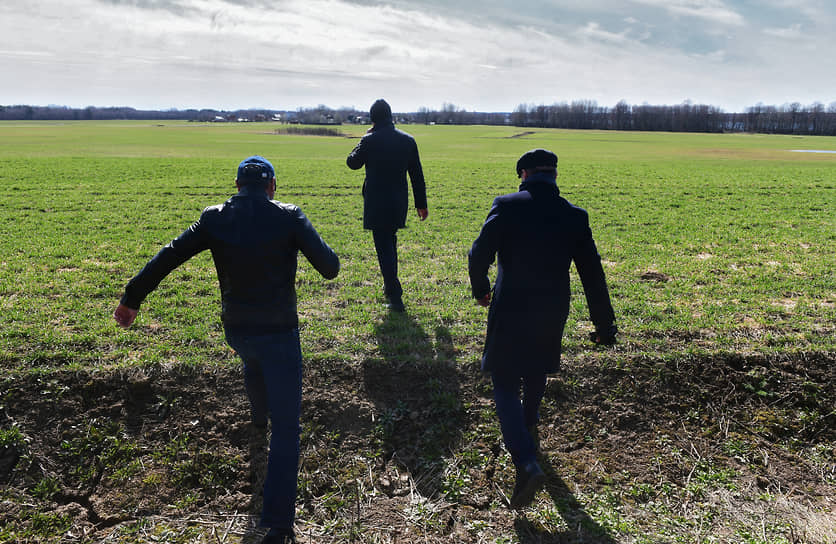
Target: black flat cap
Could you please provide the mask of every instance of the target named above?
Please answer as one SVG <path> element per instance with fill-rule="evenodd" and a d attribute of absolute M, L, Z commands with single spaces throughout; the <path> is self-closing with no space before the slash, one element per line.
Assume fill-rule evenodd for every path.
<path fill-rule="evenodd" d="M 546 149 L 538 148 L 525 152 L 518 160 L 516 166 L 517 177 L 521 177 L 522 170 L 527 169 L 535 169 L 539 167 L 550 168 L 557 168 L 558 158 L 556 154 Z"/>

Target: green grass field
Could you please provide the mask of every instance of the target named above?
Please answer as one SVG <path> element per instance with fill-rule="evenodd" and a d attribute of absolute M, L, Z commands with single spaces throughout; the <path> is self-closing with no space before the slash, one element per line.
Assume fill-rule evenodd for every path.
<path fill-rule="evenodd" d="M 127 542 L 166 525 L 153 516 L 176 520 L 174 505 L 194 517 L 224 509 L 214 502 L 231 483 L 183 479 L 161 506 L 143 506 L 134 495 L 148 493 L 148 474 L 139 484 L 128 460 L 143 459 L 164 476 L 203 450 L 182 445 L 183 428 L 155 441 L 121 435 L 131 426 L 118 415 L 87 417 L 98 401 L 77 389 L 85 384 L 123 384 L 141 376 L 237 375 L 237 360 L 223 342 L 217 284 L 210 254 L 199 255 L 170 275 L 144 303 L 134 328 L 123 332 L 110 317 L 125 284 L 153 254 L 196 219 L 203 208 L 233 195 L 235 167 L 246 156 L 259 153 L 273 162 L 278 180 L 277 199 L 299 205 L 341 258 L 343 270 L 335 281 L 324 281 L 301 259 L 298 286 L 303 352 L 309 370 L 305 395 L 331 387 L 349 400 L 341 405 L 311 401 L 305 420 L 300 523 L 322 541 L 594 542 L 569 538 L 572 526 L 561 507 L 568 499 L 585 502 L 585 527 L 607 542 L 800 542 L 799 517 L 786 507 L 756 530 L 723 522 L 718 493 L 694 493 L 693 484 L 730 494 L 787 496 L 771 487 L 742 491 L 738 481 L 717 466 L 741 456 L 750 470 L 759 447 L 744 436 L 761 422 L 771 445 L 820 475 L 816 490 L 836 491 L 833 445 L 833 370 L 836 344 L 836 154 L 793 153 L 794 149 L 836 150 L 836 138 L 573 131 L 503 127 L 402 126 L 418 141 L 427 182 L 430 217 L 422 223 L 412 214 L 400 236 L 400 267 L 408 313 L 402 320 L 386 314 L 370 233 L 362 230 L 361 172 L 350 171 L 343 161 L 366 127 L 341 127 L 347 138 L 275 134 L 278 125 L 114 122 L 0 124 L 0 403 L 0 482 L 4 484 L 0 542 L 49 541 L 79 525 L 71 513 L 56 507 L 86 485 L 125 482 L 119 514 L 87 516 L 99 539 L 107 528 Z M 572 481 L 571 474 L 590 474 L 595 452 L 559 470 L 567 491 L 521 520 L 501 507 L 495 486 L 508 488 L 507 454 L 497 453 L 498 433 L 484 379 L 477 372 L 486 315 L 470 298 L 465 256 L 495 196 L 517 190 L 514 163 L 521 153 L 538 146 L 559 154 L 559 186 L 564 197 L 587 210 L 605 267 L 621 335 L 613 349 L 595 349 L 585 340 L 591 327 L 579 281 L 573 276 L 573 305 L 564 343 L 567 373 L 557 376 L 547 414 L 574 413 L 570 400 L 607 398 L 617 408 L 644 376 L 661 387 L 669 380 L 690 384 L 687 373 L 712 361 L 742 361 L 740 386 L 753 394 L 738 406 L 750 420 L 732 436 L 718 437 L 723 411 L 711 413 L 711 388 L 693 392 L 693 411 L 677 415 L 720 452 L 715 459 L 664 443 L 666 434 L 656 431 L 657 448 L 641 460 L 649 465 L 685 455 L 684 472 L 666 492 L 660 478 L 630 476 L 628 465 L 615 464 L 599 479 Z M 400 513 L 384 521 L 361 516 L 361 491 L 385 497 L 382 473 L 396 469 L 436 483 L 424 491 L 416 484 L 404 504 L 377 503 Z M 131 455 L 50 457 L 35 447 L 36 421 L 55 430 L 52 444 L 67 453 L 95 428 L 112 450 L 117 436 L 129 441 Z M 422 382 L 438 425 L 417 429 L 410 406 L 375 391 L 375 387 L 398 387 L 399 374 L 392 367 Z M 827 500 L 810 500 L 822 531 L 806 533 L 810 542 L 833 542 L 833 513 Z M 810 391 L 811 402 L 780 404 L 788 387 L 775 367 L 792 360 L 799 391 Z M 328 440 L 329 407 L 358 421 Z M 398 518 L 415 536 L 386 541 L 381 525 Z M 218 476 L 233 471 L 242 454 L 234 449 L 214 460 Z M 589 427 L 573 438 L 554 433 L 555 456 L 566 442 L 595 443 Z M 62 398 L 79 394 L 88 399 L 79 413 L 61 413 Z M 202 541 L 207 526 L 224 529 L 216 518 L 186 534 L 184 542 Z M 154 394 L 157 408 L 182 397 L 175 386 Z M 476 483 L 489 458 L 504 480 Z M 778 417 L 789 435 L 770 435 L 762 418 Z M 315 481 L 315 462 L 332 469 L 330 484 Z M 70 472 L 86 462 L 99 471 L 98 479 Z M 161 454 L 176 443 L 192 455 Z M 37 415 L 26 416 L 22 402 L 40 407 Z M 396 436 L 408 423 L 412 444 Z M 819 431 L 796 444 L 793 433 Z M 332 452 L 316 449 L 317 440 L 331 442 Z M 616 389 L 586 393 L 592 383 Z M 223 539 L 249 539 L 228 529 Z M 80 505 L 96 505 L 94 489 Z M 805 361 L 820 365 L 805 376 Z M 90 388 L 115 403 L 100 385 Z M 757 411 L 778 405 L 780 414 Z M 398 463 L 397 454 L 417 449 Z M 704 408 L 712 422 L 700 422 Z"/>
<path fill-rule="evenodd" d="M 508 138 L 521 131 L 511 127 L 410 127 L 420 145 L 429 188 L 431 217 L 425 224 L 412 219 L 402 237 L 402 266 L 411 312 L 425 329 L 443 321 L 470 357 L 477 357 L 484 316 L 469 300 L 465 257 L 494 196 L 517 189 L 513 163 L 524 150 L 539 146 L 555 150 L 559 155 L 561 194 L 588 210 L 612 290 L 623 342 L 612 356 L 625 352 L 675 357 L 694 352 L 740 352 L 833 351 L 836 314 L 836 283 L 833 272 L 836 249 L 836 156 L 787 152 L 799 148 L 836 148 L 836 139 L 753 136 L 544 131 L 518 138 Z M 308 355 L 350 360 L 366 357 L 380 290 L 369 234 L 361 229 L 361 173 L 348 170 L 343 163 L 355 140 L 274 135 L 272 125 L 153 125 L 138 123 L 66 124 L 0 125 L 0 180 L 5 194 L 3 201 L 0 337 L 0 360 L 7 369 L 24 371 L 66 366 L 121 365 L 172 360 L 202 365 L 221 349 L 216 283 L 209 254 L 200 256 L 172 275 L 143 307 L 138 330 L 122 333 L 106 319 L 125 282 L 160 248 L 197 218 L 202 208 L 232 195 L 235 166 L 242 157 L 259 152 L 274 162 L 279 182 L 277 198 L 300 205 L 343 260 L 343 272 L 335 282 L 323 282 L 303 263 L 300 272 L 300 300 Z M 567 340 L 568 353 L 581 352 L 587 324 L 583 296 L 576 297 Z M 160 329 L 150 338 L 142 327 Z M 204 348 L 195 350 L 190 340 L 200 340 Z"/>

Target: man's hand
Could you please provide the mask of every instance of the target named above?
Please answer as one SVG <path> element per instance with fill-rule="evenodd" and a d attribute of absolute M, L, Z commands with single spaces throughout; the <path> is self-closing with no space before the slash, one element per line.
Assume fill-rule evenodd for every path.
<path fill-rule="evenodd" d="M 420 219 L 422 221 L 426 220 L 428 216 L 428 209 L 426 208 L 417 208 L 417 212 Z"/>
<path fill-rule="evenodd" d="M 126 306 L 120 303 L 114 312 L 113 316 L 119 326 L 124 328 L 128 328 L 132 325 L 138 313 L 138 310 Z"/>
<path fill-rule="evenodd" d="M 488 307 L 490 304 L 491 297 L 491 293 L 490 292 L 481 298 L 477 299 L 477 304 L 484 307 Z"/>

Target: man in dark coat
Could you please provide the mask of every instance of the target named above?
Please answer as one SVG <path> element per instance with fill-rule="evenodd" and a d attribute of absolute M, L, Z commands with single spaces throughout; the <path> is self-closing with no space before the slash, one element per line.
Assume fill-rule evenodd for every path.
<path fill-rule="evenodd" d="M 405 227 L 408 207 L 408 190 L 406 177 L 408 172 L 412 184 L 414 203 L 421 221 L 425 220 L 428 215 L 425 183 L 417 146 L 412 136 L 395 128 L 390 107 L 385 100 L 379 99 L 370 107 L 370 118 L 373 125 L 348 156 L 346 162 L 348 167 L 355 170 L 365 166 L 365 177 L 362 194 L 364 199 L 363 220 L 364 228 L 372 231 L 377 256 L 384 283 L 384 291 L 390 310 L 403 312 L 402 287 L 398 278 L 397 230 Z"/>
<path fill-rule="evenodd" d="M 250 400 L 252 424 L 262 437 L 269 417 L 272 427 L 260 525 L 271 528 L 262 542 L 288 544 L 295 542 L 293 531 L 298 471 L 302 372 L 295 285 L 298 251 L 302 252 L 315 269 L 326 278 L 335 278 L 340 268 L 338 257 L 319 235 L 305 215 L 297 206 L 272 200 L 277 189 L 273 166 L 263 157 L 252 156 L 239 163 L 236 181 L 238 193 L 222 204 L 205 208 L 198 221 L 158 252 L 128 284 L 114 315 L 118 325 L 128 328 L 134 321 L 142 302 L 173 269 L 203 250 L 211 250 L 221 289 L 222 319 L 227 342 L 243 359 L 245 386 Z"/>
<path fill-rule="evenodd" d="M 515 508 L 529 505 L 546 478 L 536 460 L 537 447 L 536 428 L 541 400 L 545 391 L 546 375 L 559 370 L 562 335 L 569 311 L 570 290 L 569 269 L 573 259 L 580 276 L 596 332 L 591 335 L 593 341 L 605 344 L 614 343 L 617 330 L 604 273 L 589 225 L 587 213 L 561 197 L 556 182 L 557 155 L 544 149 L 535 149 L 524 154 L 517 162 L 517 173 L 522 181 L 518 192 L 496 198 L 478 237 L 469 252 L 469 273 L 473 296 L 481 306 L 489 306 L 487 331 L 481 369 L 491 374 L 497 412 L 505 444 L 517 469 L 517 478 L 510 505 Z M 497 275 L 492 296 L 488 270 L 498 254 Z"/>

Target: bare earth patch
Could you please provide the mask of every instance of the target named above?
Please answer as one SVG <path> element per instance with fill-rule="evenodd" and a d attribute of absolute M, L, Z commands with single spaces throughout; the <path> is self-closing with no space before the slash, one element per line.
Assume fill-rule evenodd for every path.
<path fill-rule="evenodd" d="M 456 365 L 438 353 L 433 361 L 368 360 L 359 364 L 319 361 L 306 363 L 297 528 L 302 542 L 485 542 L 507 537 L 510 542 L 608 542 L 667 541 L 712 536 L 732 543 L 769 525 L 769 535 L 790 542 L 833 542 L 836 521 L 831 498 L 836 495 L 834 355 L 801 353 L 796 357 L 741 357 L 671 361 L 635 360 L 616 367 L 590 360 L 567 362 L 564 372 L 549 380 L 540 427 L 543 463 L 550 479 L 533 507 L 516 513 L 505 506 L 515 475 L 499 438 L 488 382 L 475 367 Z M 6 377 L 1 383 L 4 444 L 0 450 L 1 518 L 7 542 L 257 542 L 262 532 L 256 529 L 268 437 L 252 431 L 240 375 L 236 368 L 198 369 L 174 367 L 118 372 L 63 372 L 44 376 Z M 8 438 L 16 428 L 20 440 Z"/>

